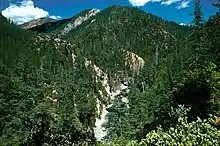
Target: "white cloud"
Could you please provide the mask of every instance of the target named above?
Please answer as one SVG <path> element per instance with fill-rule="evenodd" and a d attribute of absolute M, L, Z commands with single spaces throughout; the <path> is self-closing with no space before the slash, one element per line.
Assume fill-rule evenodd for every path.
<path fill-rule="evenodd" d="M 177 9 L 180 9 L 189 7 L 189 5 L 191 1 L 189 0 L 187 1 L 182 1 L 178 7 L 177 5 Z"/>
<path fill-rule="evenodd" d="M 137 6 L 138 7 L 143 6 L 150 2 L 159 2 L 162 4 L 160 5 L 165 5 L 167 6 L 172 4 L 176 4 L 178 6 L 175 8 L 180 9 L 184 8 L 189 7 L 189 5 L 192 0 L 129 0 L 129 1 L 133 6 Z"/>
<path fill-rule="evenodd" d="M 150 2 L 160 2 L 163 0 L 129 0 L 129 1 L 133 6 L 137 6 L 138 7 L 143 6 Z"/>
<path fill-rule="evenodd" d="M 2 11 L 2 15 L 6 17 L 11 19 L 14 23 L 19 24 L 20 24 L 31 21 L 32 20 L 44 17 L 48 17 L 50 16 L 48 12 L 40 8 L 34 6 L 34 2 L 31 0 L 24 0 L 16 4 L 10 3 L 9 7 Z M 57 18 L 60 16 L 53 16 Z"/>
<path fill-rule="evenodd" d="M 181 23 L 178 25 L 185 26 L 187 25 L 185 23 Z"/>
<path fill-rule="evenodd" d="M 167 0 L 165 1 L 164 1 L 160 4 L 165 5 L 169 5 L 182 1 L 180 0 Z"/>
<path fill-rule="evenodd" d="M 51 16 L 50 17 L 50 18 L 55 19 L 61 19 L 61 16 L 57 16 L 53 15 Z"/>
<path fill-rule="evenodd" d="M 137 7 L 143 6 L 149 2 L 151 2 L 151 0 L 129 0 L 130 3 L 134 6 L 139 6 Z"/>

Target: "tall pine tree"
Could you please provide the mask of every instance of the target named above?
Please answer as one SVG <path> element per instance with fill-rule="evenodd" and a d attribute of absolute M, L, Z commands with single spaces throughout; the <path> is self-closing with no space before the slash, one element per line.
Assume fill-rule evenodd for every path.
<path fill-rule="evenodd" d="M 199 0 L 194 0 L 194 2 L 195 8 L 193 13 L 194 15 L 194 21 L 193 21 L 195 26 L 197 26 L 201 25 L 202 22 L 204 22 L 204 17 L 202 11 L 201 5 L 201 1 Z"/>
<path fill-rule="evenodd" d="M 213 6 L 217 8 L 218 10 L 217 15 L 220 15 L 220 0 L 218 0 L 218 2 L 217 3 L 213 3 Z"/>

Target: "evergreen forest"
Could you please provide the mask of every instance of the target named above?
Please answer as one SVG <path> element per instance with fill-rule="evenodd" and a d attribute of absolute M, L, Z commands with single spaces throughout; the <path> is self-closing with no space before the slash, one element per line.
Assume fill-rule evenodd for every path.
<path fill-rule="evenodd" d="M 220 11 L 205 21 L 199 0 L 194 0 L 193 20 L 191 25 L 180 25 L 174 22 L 165 20 L 159 17 L 136 8 L 125 6 L 111 6 L 99 12 L 94 9 L 86 10 L 71 18 L 57 21 L 44 18 L 44 23 L 33 27 L 26 23 L 29 29 L 17 25 L 0 14 L 0 146 L 7 146 L 220 146 Z M 219 1 L 212 5 L 218 9 L 220 5 Z M 100 125 L 98 121 L 103 121 Z"/>

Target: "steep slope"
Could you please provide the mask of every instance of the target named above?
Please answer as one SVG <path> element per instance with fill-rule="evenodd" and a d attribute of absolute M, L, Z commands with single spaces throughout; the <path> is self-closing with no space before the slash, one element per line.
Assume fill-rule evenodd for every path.
<path fill-rule="evenodd" d="M 163 20 L 162 18 L 146 12 L 142 10 L 130 7 L 124 6 L 113 6 L 108 8 L 107 8 L 97 15 L 79 27 L 78 28 L 80 29 L 76 29 L 72 31 L 73 33 L 71 34 L 74 34 L 74 32 L 78 32 L 83 31 L 83 27 L 84 28 L 89 24 L 95 22 L 97 22 L 93 25 L 100 24 L 102 24 L 101 23 L 107 26 L 110 25 L 116 25 L 121 27 L 124 26 L 124 27 L 129 25 L 127 24 L 131 24 L 130 28 L 131 27 L 133 27 L 137 30 L 140 26 L 145 27 L 155 27 L 154 24 L 160 24 L 160 26 L 157 26 L 163 28 L 174 34 L 178 34 L 178 33 L 182 35 L 186 34 L 187 29 L 189 32 L 189 28 L 185 27 L 186 26 L 181 26 L 175 22 Z M 134 27 L 134 23 L 139 24 L 135 27 Z M 116 21 L 118 20 L 119 22 Z M 148 24 L 149 26 L 146 25 Z M 144 19 L 145 17 L 145 21 Z"/>
<path fill-rule="evenodd" d="M 57 20 L 50 18 L 38 18 L 40 19 L 33 20 L 29 22 L 27 22 L 21 25 L 20 26 L 26 29 L 31 29 L 31 28 L 39 26 L 44 24 L 47 23 L 55 22 Z"/>
<path fill-rule="evenodd" d="M 89 19 L 74 29 L 67 33 L 66 38 L 69 42 L 75 44 L 77 50 L 86 56 L 90 60 L 100 67 L 100 69 L 108 75 L 108 81 L 111 91 L 110 97 L 113 97 L 111 103 L 108 107 L 114 109 L 107 112 L 104 106 L 103 109 L 103 116 L 100 121 L 98 119 L 98 127 L 102 124 L 106 125 L 107 131 L 98 129 L 95 129 L 98 139 L 120 133 L 122 124 L 117 121 L 126 122 L 121 119 L 126 119 L 122 115 L 127 112 L 134 114 L 129 116 L 137 116 L 136 110 L 140 110 L 138 109 L 145 104 L 137 105 L 142 101 L 152 101 L 152 104 L 144 106 L 149 106 L 149 117 L 147 117 L 148 113 L 141 112 L 140 116 L 146 117 L 145 122 L 143 117 L 143 123 L 152 121 L 152 114 L 159 106 L 162 102 L 166 100 L 164 94 L 167 92 L 179 73 L 185 68 L 184 64 L 188 57 L 188 53 L 189 49 L 185 47 L 185 41 L 190 31 L 190 28 L 179 25 L 173 22 L 166 21 L 161 18 L 144 12 L 138 9 L 134 8 L 117 6 L 113 6 L 102 11 L 95 16 Z M 141 99 L 136 98 L 146 89 L 155 91 L 156 94 L 151 98 L 140 95 Z M 125 91 L 123 87 L 128 85 L 129 93 L 122 93 Z M 125 133 L 127 133 L 134 130 L 127 130 Z M 132 108 L 128 109 L 128 104 Z M 138 125 L 138 121 L 134 124 Z M 130 118 L 126 120 L 132 120 Z"/>
<path fill-rule="evenodd" d="M 102 108 L 108 105 L 108 96 L 114 97 L 114 90 L 109 87 L 109 83 L 108 74 L 103 72 L 104 76 L 101 75 L 99 67 L 95 65 L 92 65 L 96 62 L 87 63 L 87 56 L 83 57 L 80 50 L 76 49 L 75 44 L 71 44 L 66 41 L 56 37 L 42 34 L 38 35 L 29 31 L 24 30 L 14 25 L 9 24 L 5 22 L 2 22 L 1 27 L 3 33 L 1 37 L 1 58 L 3 62 L 13 69 L 16 68 L 17 64 L 23 64 L 22 60 L 27 57 L 27 61 L 26 59 L 25 62 L 29 62 L 34 66 L 38 68 L 42 75 L 43 79 L 40 79 L 48 86 L 52 86 L 52 84 L 60 84 L 61 78 L 63 83 L 67 81 L 61 77 L 62 72 L 66 72 L 73 71 L 75 78 L 70 85 L 75 85 L 74 94 L 82 95 L 74 100 L 74 104 L 77 108 L 76 112 L 79 112 L 79 117 L 75 116 L 80 121 L 75 124 L 81 124 L 80 129 L 85 131 L 94 127 L 98 120 L 94 118 L 100 116 L 103 114 Z M 134 54 L 130 52 L 125 52 L 126 54 L 127 63 L 134 71 L 143 66 L 144 61 L 142 59 L 142 65 L 139 66 L 137 62 L 141 59 Z M 58 93 L 55 91 L 62 90 L 59 86 L 46 89 L 50 91 L 42 94 L 46 94 L 44 98 L 49 102 L 53 102 L 55 105 L 58 101 L 57 96 L 63 95 Z M 97 12 L 93 10 L 88 13 L 85 18 L 79 17 L 78 21 L 74 21 L 74 24 L 80 24 L 79 22 L 86 20 L 88 17 L 93 16 L 93 12 Z M 85 93 L 84 89 L 88 95 L 91 93 L 90 98 L 85 101 Z M 86 108 L 82 108 L 86 105 L 93 109 L 88 113 Z M 94 132 L 90 131 L 83 134 L 82 135 L 92 134 Z M 94 80 L 93 71 L 95 74 L 96 79 Z M 117 78 L 122 75 L 115 75 L 116 79 Z M 52 113 L 59 117 L 60 114 Z M 17 38 L 16 35 L 20 35 L 22 37 Z M 71 86 L 67 84 L 65 88 Z M 70 76 L 67 76 L 68 78 L 72 76 L 70 72 Z M 62 101 L 63 99 L 60 96 L 60 100 Z M 7 37 L 11 39 L 5 39 L 7 35 Z M 91 102 L 96 103 L 91 105 Z M 70 65 L 74 63 L 74 66 Z M 37 98 L 35 102 L 38 102 Z M 92 139 L 92 136 L 88 137 Z M 90 121 L 86 120 L 90 119 Z M 4 48 L 7 47 L 8 49 Z"/>
<path fill-rule="evenodd" d="M 93 17 L 68 33 L 66 37 L 69 41 L 75 44 L 79 49 L 86 56 L 100 67 L 106 71 L 109 72 L 124 68 L 126 68 L 125 65 L 126 51 L 129 51 L 135 53 L 146 61 L 149 60 L 152 64 L 153 58 L 157 65 L 159 61 L 158 58 L 163 58 L 174 51 L 174 46 L 177 45 L 179 40 L 185 39 L 188 33 L 186 32 L 190 30 L 186 27 L 181 26 L 172 22 L 168 22 L 163 20 L 159 17 L 149 14 L 135 8 L 117 6 L 113 6 L 104 10 Z"/>
<path fill-rule="evenodd" d="M 23 83 L 21 89 L 13 86 L 8 91 L 3 93 L 3 89 L 6 85 L 1 86 L 1 93 L 0 100 L 4 100 L 2 107 L 5 107 L 2 113 L 7 113 L 6 115 L 15 111 L 19 112 L 21 109 L 9 110 L 12 106 L 17 107 L 17 105 L 10 105 L 11 100 L 16 101 L 20 105 L 22 101 L 28 101 L 30 97 L 37 105 L 33 105 L 27 102 L 28 107 L 23 109 L 22 113 L 29 115 L 29 111 L 37 115 L 38 112 L 42 113 L 44 111 L 35 111 L 34 108 L 40 108 L 42 100 L 49 111 L 50 115 L 46 115 L 47 118 L 52 115 L 50 122 L 55 121 L 50 128 L 57 126 L 57 122 L 65 122 L 65 114 L 74 117 L 75 121 L 68 120 L 69 124 L 65 125 L 66 126 L 74 125 L 71 134 L 64 129 L 55 128 L 55 131 L 48 133 L 49 136 L 57 135 L 50 141 L 58 143 L 60 139 L 65 138 L 67 142 L 72 142 L 79 143 L 88 140 L 92 140 L 97 133 L 93 133 L 93 128 L 97 125 L 98 117 L 103 115 L 103 108 L 107 106 L 109 102 L 109 97 L 114 97 L 114 91 L 110 91 L 108 75 L 102 71 L 95 63 L 89 60 L 72 44 L 53 35 L 41 34 L 37 34 L 27 30 L 22 29 L 17 26 L 4 21 L 0 21 L 1 38 L 0 45 L 0 64 L 7 69 L 1 69 L 0 76 L 5 76 L 5 79 L 9 78 L 10 82 L 18 81 L 17 78 Z M 139 67 L 138 63 L 140 58 L 131 52 L 127 52 L 127 60 L 132 62 L 130 67 L 137 70 Z M 18 127 L 24 127 L 24 131 L 28 133 L 31 130 L 22 124 L 24 122 L 32 119 L 26 116 L 25 119 L 20 119 L 19 114 L 13 116 L 21 120 Z M 0 121 L 4 123 L 0 129 L 7 131 L 7 125 L 14 124 L 11 116 L 8 121 Z M 15 89 L 16 92 L 20 92 L 20 99 L 12 98 L 13 94 L 8 93 Z M 5 137 L 0 137 L 0 141 L 2 140 L 13 133 L 7 132 L 1 132 Z M 69 138 L 65 135 L 70 135 L 75 132 L 78 133 L 75 137 Z M 8 74 L 5 74 L 5 70 L 11 70 L 12 80 Z M 6 144 L 18 144 L 13 139 Z M 19 137 L 20 135 L 16 133 L 14 133 L 15 137 Z M 144 63 L 142 59 L 140 67 L 142 67 Z M 98 131 L 102 129 L 100 122 Z M 35 136 L 28 135 L 31 140 Z M 5 102 L 5 97 L 11 99 Z M 40 95 L 36 96 L 36 94 L 38 90 Z M 29 93 L 31 89 L 34 93 Z M 25 102 L 23 106 L 27 106 Z M 64 108 L 68 105 L 68 109 Z M 37 134 L 37 130 L 33 133 Z M 4 82 L 3 77 L 1 82 Z M 70 93 L 64 93 L 68 91 Z M 32 123 L 33 125 L 38 123 Z M 5 117 L 5 115 L 0 116 Z"/>
<path fill-rule="evenodd" d="M 129 89 L 131 83 L 137 86 L 130 91 L 133 95 L 135 90 L 142 90 L 143 86 L 148 86 L 150 89 L 153 84 L 159 88 L 158 81 L 162 81 L 165 86 L 164 93 L 170 87 L 173 81 L 179 73 L 183 70 L 185 62 L 188 58 L 188 54 L 185 52 L 189 51 L 185 46 L 185 41 L 190 31 L 190 28 L 178 25 L 177 23 L 165 21 L 161 18 L 145 12 L 138 9 L 129 7 L 114 6 L 106 9 L 98 13 L 94 10 L 86 11 L 73 18 L 43 25 L 32 29 L 39 32 L 54 34 L 59 34 L 75 46 L 75 50 L 78 54 L 82 54 L 89 60 L 97 66 L 107 75 L 103 77 L 108 88 L 109 86 L 109 92 L 107 92 L 110 97 L 114 97 L 114 92 L 117 95 L 124 90 L 120 88 L 125 82 L 129 83 Z M 107 134 L 102 130 L 101 125 L 107 122 L 106 119 L 106 113 L 105 106 L 100 107 L 101 120 L 96 119 L 99 128 L 95 129 L 96 133 L 95 134 L 99 140 Z M 112 98 L 113 107 L 118 108 L 118 102 L 122 103 L 129 98 L 130 104 L 137 105 L 137 101 L 132 99 L 128 93 L 122 98 Z M 158 101 L 164 100 L 161 95 Z M 108 135 L 112 131 L 107 131 Z M 112 115 L 111 111 L 108 115 Z M 158 105 L 160 102 L 154 104 Z M 135 77 L 135 81 L 132 77 Z M 136 75 L 137 73 L 141 75 Z M 148 122 L 150 122 L 149 117 Z"/>
<path fill-rule="evenodd" d="M 25 30 L 13 24 L 8 23 L 10 22 L 0 20 L 0 29 L 1 33 L 0 38 L 0 56 L 2 61 L 9 66 L 13 66 L 13 64 L 20 55 L 25 54 L 25 55 L 32 64 L 40 68 L 42 56 L 43 57 L 49 55 L 52 50 L 56 51 L 58 55 L 63 55 L 65 54 L 59 51 L 67 51 L 64 49 L 72 50 L 73 46 L 72 48 L 67 42 L 63 41 L 64 43 L 60 44 L 59 42 L 57 46 L 57 39 L 54 37 L 49 36 L 47 37 L 43 37 L 46 35 L 38 35 L 35 33 L 31 31 Z"/>
<path fill-rule="evenodd" d="M 2 61 L 8 65 L 11 65 L 13 60 L 17 58 L 15 57 L 22 53 L 27 54 L 27 56 L 34 60 L 35 56 L 37 59 L 36 53 L 37 55 L 36 50 L 32 50 L 28 48 L 32 48 L 31 47 L 30 43 L 33 37 L 34 37 L 34 33 L 32 32 L 27 31 L 23 30 L 18 26 L 13 25 L 6 21 L 5 20 L 7 19 L 2 19 L 4 20 L 0 20 L 0 33 L 1 31 L 0 40 L 0 56 Z"/>
<path fill-rule="evenodd" d="M 31 144 L 42 145 L 64 145 L 76 143 L 78 144 L 87 142 L 91 144 L 95 142 L 93 128 L 95 125 L 95 118 L 99 116 L 97 112 L 96 101 L 99 100 L 100 106 L 107 103 L 107 97 L 99 94 L 105 95 L 102 85 L 99 80 L 96 80 L 96 75 L 92 64 L 86 65 L 86 58 L 81 54 L 74 51 L 74 46 L 66 41 L 56 37 L 42 34 L 38 35 L 32 32 L 20 28 L 5 21 L 0 20 L 0 81 L 3 83 L 0 87 L 0 134 L 0 142 L 4 145 L 27 145 Z M 25 136 L 20 135 L 18 131 L 22 131 Z M 16 123 L 14 120 L 18 120 Z"/>

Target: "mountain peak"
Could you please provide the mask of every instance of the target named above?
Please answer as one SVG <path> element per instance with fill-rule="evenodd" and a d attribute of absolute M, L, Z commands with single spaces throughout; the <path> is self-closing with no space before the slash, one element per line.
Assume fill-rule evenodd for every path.
<path fill-rule="evenodd" d="M 29 22 L 27 22 L 21 25 L 23 28 L 28 29 L 38 26 L 42 25 L 48 22 L 54 22 L 57 20 L 48 17 L 44 17 L 42 18 L 36 19 Z"/>

